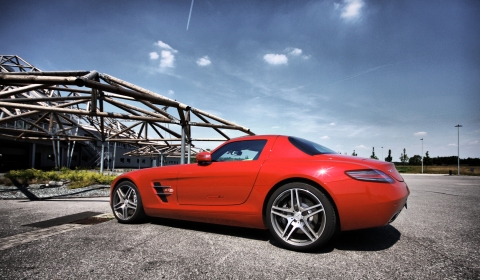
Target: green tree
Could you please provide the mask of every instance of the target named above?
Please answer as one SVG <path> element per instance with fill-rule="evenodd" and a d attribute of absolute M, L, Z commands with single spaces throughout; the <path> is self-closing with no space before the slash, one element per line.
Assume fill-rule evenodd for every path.
<path fill-rule="evenodd" d="M 403 152 L 402 154 L 401 152 L 400 160 L 403 164 L 404 166 L 407 161 L 408 163 L 409 158 L 406 153 L 406 149 L 404 147 Z"/>
<path fill-rule="evenodd" d="M 391 150 L 389 148 L 388 155 L 385 159 L 385 161 L 390 162 L 392 162 Z"/>
<path fill-rule="evenodd" d="M 352 156 L 357 156 L 357 152 L 356 154 L 355 149 L 352 154 Z"/>
<path fill-rule="evenodd" d="M 378 160 L 378 156 L 377 158 L 374 151 L 374 147 L 372 147 L 372 155 L 370 157 L 371 159 L 375 159 Z"/>
<path fill-rule="evenodd" d="M 432 160 L 429 156 L 429 152 L 427 151 L 424 158 L 423 157 L 423 161 L 425 166 L 430 165 L 432 164 Z"/>
<path fill-rule="evenodd" d="M 419 155 L 414 155 L 414 156 L 409 158 L 408 163 L 409 161 L 409 165 L 421 165 L 421 156 Z"/>

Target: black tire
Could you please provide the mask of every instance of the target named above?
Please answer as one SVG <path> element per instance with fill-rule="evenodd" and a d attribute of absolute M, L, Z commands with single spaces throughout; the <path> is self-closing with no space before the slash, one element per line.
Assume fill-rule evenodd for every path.
<path fill-rule="evenodd" d="M 287 249 L 298 251 L 311 251 L 317 249 L 328 242 L 335 232 L 336 226 L 336 214 L 331 201 L 318 189 L 308 184 L 307 183 L 289 183 L 278 188 L 270 197 L 266 209 L 266 219 L 269 230 L 275 241 Z"/>
<path fill-rule="evenodd" d="M 146 216 L 144 211 L 141 197 L 137 187 L 132 182 L 128 181 L 124 181 L 117 185 L 114 190 L 113 195 L 111 207 L 115 217 L 120 223 L 136 223 L 142 221 Z"/>

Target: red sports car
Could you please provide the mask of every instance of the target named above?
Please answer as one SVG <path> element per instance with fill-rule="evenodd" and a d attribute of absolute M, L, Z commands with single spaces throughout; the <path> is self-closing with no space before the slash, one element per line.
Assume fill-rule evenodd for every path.
<path fill-rule="evenodd" d="M 122 223 L 134 223 L 147 216 L 152 216 L 263 229 L 268 228 L 275 240 L 284 247 L 299 251 L 308 251 L 324 245 L 338 229 L 342 231 L 383 226 L 393 221 L 406 205 L 409 192 L 407 185 L 392 163 L 338 154 L 331 150 L 313 142 L 296 137 L 269 135 L 241 137 L 227 141 L 211 152 L 203 152 L 196 155 L 197 163 L 144 169 L 123 174 L 112 182 L 110 193 L 110 203 L 116 219 Z"/>

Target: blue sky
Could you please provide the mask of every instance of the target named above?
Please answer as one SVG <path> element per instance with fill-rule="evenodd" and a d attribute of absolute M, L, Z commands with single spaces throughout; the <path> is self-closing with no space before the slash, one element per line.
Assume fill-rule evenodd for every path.
<path fill-rule="evenodd" d="M 460 158 L 480 156 L 480 1 L 472 0 L 444 1 L 369 1 L 365 0 L 311 1 L 217 1 L 195 0 L 187 31 L 191 0 L 163 1 L 53 1 L 22 1 L 0 0 L 2 11 L 0 19 L 0 53 L 19 56 L 44 71 L 63 70 L 96 70 L 116 77 L 247 127 L 257 134 L 282 134 L 299 136 L 322 144 L 336 151 L 350 154 L 355 150 L 359 156 L 369 157 L 374 146 L 377 157 L 386 157 L 389 148 L 395 161 L 405 147 L 409 156 L 421 153 L 423 137 L 424 152 L 428 151 L 431 157 L 457 155 L 457 124 L 464 125 L 460 130 Z M 215 147 L 218 143 L 194 143 L 205 148 Z"/>

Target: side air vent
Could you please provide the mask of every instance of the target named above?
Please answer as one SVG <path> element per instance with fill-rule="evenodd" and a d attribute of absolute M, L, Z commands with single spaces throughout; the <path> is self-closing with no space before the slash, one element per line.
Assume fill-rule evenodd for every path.
<path fill-rule="evenodd" d="M 162 186 L 160 182 L 154 182 L 154 184 L 153 188 L 154 188 L 156 193 L 162 201 L 168 203 L 168 201 L 167 197 L 173 194 L 173 188 L 172 190 L 171 186 Z"/>

